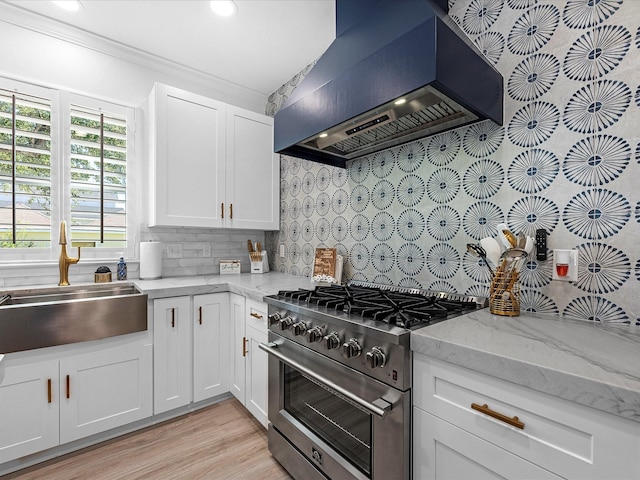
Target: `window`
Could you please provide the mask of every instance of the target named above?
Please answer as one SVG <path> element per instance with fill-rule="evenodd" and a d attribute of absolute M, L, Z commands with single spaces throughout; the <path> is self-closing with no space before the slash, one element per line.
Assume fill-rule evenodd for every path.
<path fill-rule="evenodd" d="M 73 241 L 90 241 L 101 247 L 123 249 L 126 245 L 126 202 L 127 156 L 127 122 L 125 117 L 93 110 L 72 105 L 70 117 L 70 214 L 70 232 Z"/>
<path fill-rule="evenodd" d="M 120 252 L 129 257 L 135 256 L 134 243 L 139 227 L 131 193 L 132 177 L 134 109 L 92 98 L 16 82 L 0 77 L 0 261 L 56 260 L 61 252 L 58 244 L 60 220 L 66 220 L 69 252 L 72 256 L 71 242 L 95 242 L 96 248 L 84 248 L 81 255 L 85 260 L 92 258 L 114 259 Z"/>
<path fill-rule="evenodd" d="M 4 90 L 0 90 L 0 247 L 5 248 L 51 248 L 51 102 L 46 99 Z"/>

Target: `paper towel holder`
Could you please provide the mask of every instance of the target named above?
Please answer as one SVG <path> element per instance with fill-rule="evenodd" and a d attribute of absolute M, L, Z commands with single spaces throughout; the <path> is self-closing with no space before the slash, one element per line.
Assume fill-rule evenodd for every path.
<path fill-rule="evenodd" d="M 145 241 L 140 243 L 140 265 L 139 280 L 153 280 L 162 278 L 161 274 L 162 268 L 162 243 L 157 241 Z"/>

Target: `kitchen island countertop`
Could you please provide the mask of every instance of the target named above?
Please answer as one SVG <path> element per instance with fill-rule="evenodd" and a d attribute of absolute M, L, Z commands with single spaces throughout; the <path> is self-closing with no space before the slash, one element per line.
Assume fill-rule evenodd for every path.
<path fill-rule="evenodd" d="M 264 296 L 276 294 L 280 290 L 292 290 L 300 288 L 311 289 L 313 285 L 309 278 L 276 272 L 269 272 L 264 274 L 252 274 L 248 273 L 228 275 L 208 275 L 184 277 L 172 277 L 154 280 L 132 280 L 136 287 L 150 299 L 188 295 L 193 295 L 223 292 L 227 291 L 239 294 L 257 301 L 262 301 Z"/>
<path fill-rule="evenodd" d="M 635 326 L 592 323 L 584 321 L 554 318 L 522 314 L 517 317 L 496 316 L 485 309 L 413 331 L 411 335 L 411 350 L 464 367 L 625 418 L 640 422 L 640 328 Z"/>

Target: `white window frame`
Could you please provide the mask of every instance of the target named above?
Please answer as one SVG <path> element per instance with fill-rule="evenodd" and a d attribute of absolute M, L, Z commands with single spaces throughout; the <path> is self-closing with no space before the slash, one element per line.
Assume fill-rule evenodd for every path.
<path fill-rule="evenodd" d="M 137 214 L 135 188 L 137 176 L 135 172 L 136 168 L 134 141 L 135 137 L 135 109 L 110 102 L 68 92 L 61 92 L 61 114 L 65 120 L 63 124 L 62 143 L 62 172 L 64 177 L 62 203 L 68 225 L 71 214 L 70 159 L 71 128 L 70 119 L 71 105 L 80 106 L 98 111 L 102 110 L 125 117 L 127 122 L 127 176 L 126 199 L 126 219 L 127 245 L 126 249 L 118 248 L 83 248 L 81 254 L 84 259 L 106 259 L 112 261 L 124 253 L 125 258 L 135 258 L 135 244 L 139 236 L 139 219 Z M 68 239 L 70 247 L 71 239 L 69 235 Z"/>
<path fill-rule="evenodd" d="M 57 113 L 60 109 L 59 94 L 56 90 L 6 78 L 0 76 L 0 89 L 51 100 L 51 147 L 50 151 L 51 167 L 51 248 L 14 248 L 0 249 L 0 263 L 25 264 L 42 263 L 52 260 L 53 247 L 58 243 L 57 239 L 58 231 L 56 227 L 60 221 L 59 213 L 60 209 L 60 143 L 61 139 L 60 126 Z"/>
<path fill-rule="evenodd" d="M 139 180 L 141 173 L 141 163 L 136 156 L 135 139 L 136 111 L 134 107 L 61 90 L 54 89 L 0 76 L 0 88 L 51 100 L 51 248 L 12 248 L 0 249 L 0 265 L 43 265 L 58 261 L 61 247 L 58 243 L 60 220 L 70 220 L 70 137 L 71 133 L 70 116 L 71 105 L 79 105 L 99 110 L 100 109 L 125 116 L 127 120 L 127 183 L 126 194 L 127 222 L 127 248 L 82 248 L 81 260 L 105 260 L 113 262 L 122 254 L 128 259 L 135 259 L 136 246 L 140 236 L 140 223 Z M 70 256 L 77 256 L 77 250 L 72 247 L 67 226 L 67 249 Z"/>

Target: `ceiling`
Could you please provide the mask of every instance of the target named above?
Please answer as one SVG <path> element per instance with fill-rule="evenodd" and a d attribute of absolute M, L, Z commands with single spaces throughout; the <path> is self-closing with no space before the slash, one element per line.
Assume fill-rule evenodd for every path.
<path fill-rule="evenodd" d="M 227 18 L 219 17 L 212 12 L 206 0 L 81 0 L 83 7 L 79 12 L 65 12 L 46 0 L 6 0 L 7 3 L 74 28 L 69 35 L 73 36 L 73 32 L 84 35 L 88 32 L 212 76 L 223 79 L 267 96 L 272 93 L 321 55 L 335 37 L 335 0 L 235 0 L 238 10 L 235 16 Z"/>

